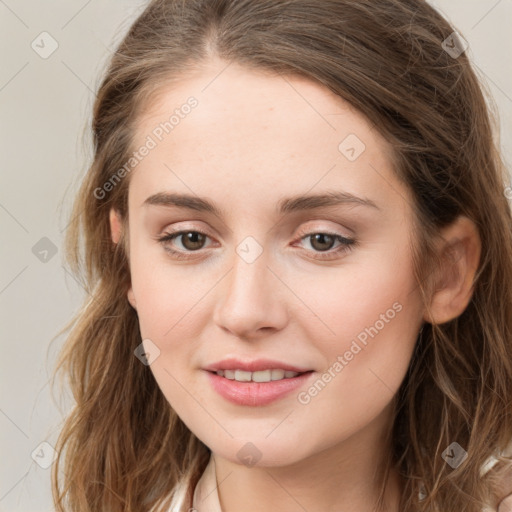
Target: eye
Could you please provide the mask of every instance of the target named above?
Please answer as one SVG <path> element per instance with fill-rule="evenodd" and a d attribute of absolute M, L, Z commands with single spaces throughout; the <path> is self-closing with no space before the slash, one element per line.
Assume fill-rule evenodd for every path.
<path fill-rule="evenodd" d="M 177 231 L 173 233 L 166 233 L 157 240 L 164 246 L 165 250 L 169 252 L 178 258 L 187 258 L 186 252 L 191 252 L 198 251 L 203 248 L 206 238 L 209 238 L 207 234 L 196 230 L 183 230 L 181 231 Z M 182 247 L 176 250 L 171 247 L 171 243 L 175 240 L 180 240 Z"/>
<path fill-rule="evenodd" d="M 158 238 L 158 242 L 162 244 L 167 252 L 177 259 L 185 259 L 194 256 L 190 253 L 198 252 L 205 247 L 205 241 L 210 238 L 206 233 L 196 230 L 182 230 L 177 232 L 166 233 L 162 236 Z M 348 238 L 338 233 L 324 232 L 312 232 L 303 234 L 299 241 L 309 240 L 313 251 L 307 250 L 316 254 L 312 258 L 319 259 L 332 259 L 341 254 L 351 250 L 356 243 L 355 239 Z M 172 247 L 174 241 L 179 239 L 181 246 L 177 250 Z M 336 242 L 340 243 L 333 251 L 332 249 Z"/>
<path fill-rule="evenodd" d="M 313 256 L 318 259 L 330 259 L 340 254 L 351 250 L 356 243 L 355 239 L 348 238 L 338 233 L 322 232 L 316 232 L 312 233 L 308 233 L 300 237 L 300 241 L 307 240 L 317 255 Z M 332 250 L 333 247 L 337 240 L 340 244 L 336 249 Z"/>

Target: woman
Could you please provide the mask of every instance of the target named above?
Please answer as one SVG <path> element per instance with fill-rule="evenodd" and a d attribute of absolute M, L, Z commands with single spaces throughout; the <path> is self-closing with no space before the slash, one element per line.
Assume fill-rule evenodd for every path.
<path fill-rule="evenodd" d="M 512 437 L 512 222 L 505 191 L 506 175 L 497 150 L 484 97 L 457 33 L 431 6 L 420 0 L 349 1 L 345 0 L 157 0 L 149 4 L 118 48 L 98 92 L 93 119 L 95 157 L 77 198 L 68 240 L 70 259 L 75 271 L 83 270 L 92 296 L 75 322 L 58 366 L 68 372 L 76 401 L 59 440 L 59 464 L 54 465 L 54 496 L 58 510 L 159 511 L 365 510 L 408 511 L 503 510 L 511 492 L 509 448 Z M 64 464 L 63 486 L 59 486 L 59 468 Z"/>

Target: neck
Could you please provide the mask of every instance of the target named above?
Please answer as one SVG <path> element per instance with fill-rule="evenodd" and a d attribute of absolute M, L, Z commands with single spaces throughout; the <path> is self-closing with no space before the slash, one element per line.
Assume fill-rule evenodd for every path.
<path fill-rule="evenodd" d="M 398 512 L 401 490 L 401 483 L 397 472 L 392 467 L 386 477 L 382 469 L 389 459 L 390 450 L 388 430 L 385 426 L 390 424 L 391 410 L 387 409 L 384 413 L 362 430 L 336 445 L 318 452 L 307 458 L 286 466 L 247 467 L 222 458 L 218 455 L 214 455 L 220 505 L 223 512 L 233 512 L 242 510 L 246 512 L 264 512 L 277 509 L 281 512 L 295 512 L 299 510 L 321 510 L 325 512 L 342 512 L 347 511 L 370 512 Z M 380 493 L 384 479 L 385 483 L 382 503 L 378 507 Z"/>

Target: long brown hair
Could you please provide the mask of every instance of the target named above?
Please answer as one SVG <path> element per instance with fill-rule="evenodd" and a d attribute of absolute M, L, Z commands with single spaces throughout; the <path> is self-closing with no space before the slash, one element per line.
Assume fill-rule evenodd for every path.
<path fill-rule="evenodd" d="M 77 197 L 66 239 L 71 270 L 82 276 L 90 298 L 75 320 L 55 371 L 65 370 L 76 402 L 57 441 L 58 458 L 52 472 L 54 498 L 58 511 L 124 511 L 165 510 L 178 482 L 186 476 L 196 483 L 208 460 L 210 450 L 190 432 L 166 401 L 150 371 L 134 357 L 134 349 L 141 342 L 137 316 L 125 297 L 131 279 L 125 243 L 112 244 L 108 211 L 115 207 L 126 220 L 128 174 L 106 192 L 104 186 L 132 155 L 134 130 L 138 119 L 160 90 L 215 56 L 250 68 L 279 74 L 304 76 L 325 86 L 362 112 L 391 144 L 397 176 L 413 191 L 415 224 L 415 273 L 427 307 L 431 291 L 429 277 L 436 260 L 434 242 L 440 230 L 464 214 L 477 225 L 483 248 L 471 302 L 460 317 L 441 325 L 425 324 L 406 377 L 398 393 L 392 440 L 393 463 L 405 481 L 400 511 L 455 511 L 480 512 L 496 485 L 489 475 L 482 479 L 479 472 L 485 461 L 512 440 L 512 219 L 504 188 L 507 176 L 498 151 L 486 97 L 465 52 L 456 57 L 441 46 L 455 29 L 424 0 L 153 0 L 135 22 L 113 56 L 97 95 L 93 115 L 94 158 Z M 441 454 L 454 440 L 469 453 L 462 466 L 452 469 Z"/>

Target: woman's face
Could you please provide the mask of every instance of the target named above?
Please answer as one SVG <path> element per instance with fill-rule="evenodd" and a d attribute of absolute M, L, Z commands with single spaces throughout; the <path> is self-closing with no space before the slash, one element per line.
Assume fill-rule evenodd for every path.
<path fill-rule="evenodd" d="M 262 465 L 287 465 L 341 444 L 388 415 L 392 399 L 406 373 L 424 313 L 413 274 L 411 244 L 413 234 L 411 194 L 395 176 L 387 143 L 359 113 L 323 86 L 301 78 L 271 76 L 221 62 L 212 63 L 210 67 L 168 88 L 139 121 L 136 137 L 137 164 L 131 173 L 129 191 L 129 250 L 132 284 L 128 297 L 138 314 L 149 366 L 167 400 L 191 431 L 218 455 L 237 463 L 245 462 L 247 454 Z M 222 377 L 213 371 L 227 369 Z M 299 375 L 282 372 L 295 369 Z"/>

